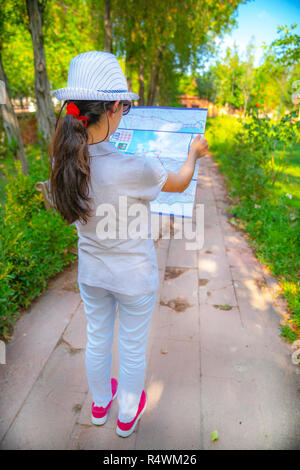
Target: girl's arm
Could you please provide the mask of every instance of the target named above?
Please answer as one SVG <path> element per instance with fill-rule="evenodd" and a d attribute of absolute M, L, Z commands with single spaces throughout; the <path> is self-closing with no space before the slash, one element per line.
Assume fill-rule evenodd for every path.
<path fill-rule="evenodd" d="M 206 139 L 198 135 L 193 141 L 190 147 L 189 153 L 185 162 L 178 172 L 179 173 L 168 172 L 168 176 L 167 180 L 165 184 L 162 188 L 162 191 L 167 192 L 183 192 L 189 185 L 192 179 L 194 173 L 196 160 L 201 157 L 209 154 L 208 151 L 208 145 Z"/>

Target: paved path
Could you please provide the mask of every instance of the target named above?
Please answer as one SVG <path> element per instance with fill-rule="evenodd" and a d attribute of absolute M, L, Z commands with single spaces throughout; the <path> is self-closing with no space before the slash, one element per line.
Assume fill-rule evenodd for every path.
<path fill-rule="evenodd" d="M 253 255 L 244 236 L 229 223 L 224 211 L 227 194 L 217 166 L 212 159 L 204 158 L 200 163 L 196 201 L 205 205 L 205 243 L 201 250 L 185 251 L 185 239 L 158 240 L 157 247 L 161 283 L 147 348 L 148 365 L 145 386 L 148 397 L 148 407 L 135 432 L 127 439 L 119 438 L 115 432 L 117 416 L 117 402 L 113 403 L 108 422 L 102 427 L 93 426 L 90 421 L 91 398 L 85 374 L 84 351 L 86 340 L 83 306 L 76 286 L 77 268 L 76 263 L 51 281 L 48 289 L 19 320 L 12 340 L 7 347 L 7 365 L 0 365 L 0 440 L 2 449 L 150 449 L 189 450 L 196 449 L 300 449 L 300 367 L 291 363 L 291 347 L 282 341 L 279 335 L 279 322 L 284 311 L 276 295 L 276 282 L 264 270 Z M 113 376 L 118 376 L 117 341 L 114 342 Z M 219 440 L 211 443 L 211 433 L 214 429 L 219 431 Z M 117 324 L 115 334 L 117 340 Z"/>

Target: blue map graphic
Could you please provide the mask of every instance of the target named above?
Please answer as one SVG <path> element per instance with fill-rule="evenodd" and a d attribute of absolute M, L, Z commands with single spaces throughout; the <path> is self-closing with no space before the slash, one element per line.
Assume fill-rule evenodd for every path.
<path fill-rule="evenodd" d="M 190 145 L 197 134 L 204 135 L 207 113 L 207 109 L 187 108 L 152 107 L 133 107 L 128 115 L 122 117 L 120 124 L 116 132 L 110 137 L 110 141 L 122 152 L 133 154 L 141 158 L 146 154 L 159 159 L 168 171 L 177 173 L 186 160 Z M 193 179 L 188 188 L 182 193 L 173 193 L 161 192 L 156 200 L 151 202 L 151 212 L 184 217 L 192 217 L 199 163 L 197 161 Z"/>

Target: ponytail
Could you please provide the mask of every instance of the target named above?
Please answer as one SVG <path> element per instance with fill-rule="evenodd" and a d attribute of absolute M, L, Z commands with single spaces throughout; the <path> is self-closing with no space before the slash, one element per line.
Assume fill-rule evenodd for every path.
<path fill-rule="evenodd" d="M 115 102 L 93 101 L 77 101 L 71 100 L 80 109 L 80 114 L 87 117 L 87 127 L 84 127 L 83 122 L 68 114 L 60 121 L 59 118 L 65 102 L 59 114 L 55 132 L 50 143 L 51 169 L 51 175 L 50 179 L 51 193 L 54 205 L 69 225 L 78 220 L 85 224 L 90 214 L 88 187 L 90 180 L 90 158 L 88 150 L 88 129 L 89 125 L 97 123 L 106 110 L 112 107 Z"/>

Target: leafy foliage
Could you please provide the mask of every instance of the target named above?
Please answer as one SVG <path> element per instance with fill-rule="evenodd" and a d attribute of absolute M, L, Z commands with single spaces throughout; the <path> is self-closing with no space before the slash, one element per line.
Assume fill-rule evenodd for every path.
<path fill-rule="evenodd" d="M 213 0 L 206 0 L 201 2 L 173 0 L 145 2 L 144 0 L 127 0 L 125 9 L 123 3 L 111 0 L 111 7 L 113 43 L 113 52 L 124 58 L 127 77 L 137 85 L 140 71 L 140 64 L 144 65 L 145 87 L 149 89 L 154 69 L 159 70 L 158 79 L 155 85 L 161 103 L 167 104 L 174 100 L 181 76 L 190 67 L 194 70 L 204 58 L 213 51 L 213 38 L 228 31 L 235 22 L 236 9 L 243 0 L 226 0 L 218 3 Z M 43 0 L 43 28 L 48 78 L 53 89 L 65 86 L 69 62 L 74 55 L 89 50 L 103 50 L 104 40 L 104 0 L 64 0 L 60 2 Z M 0 36 L 2 27 L 3 63 L 11 88 L 12 97 L 27 96 L 34 96 L 34 73 L 32 43 L 28 27 L 28 18 L 25 0 L 8 0 L 0 10 L 6 13 L 0 20 Z"/>
<path fill-rule="evenodd" d="M 300 246 L 299 242 L 300 222 L 300 198 L 291 185 L 287 194 L 286 170 L 294 168 L 299 180 L 300 176 L 299 157 L 290 163 L 294 152 L 299 155 L 300 146 L 299 141 L 300 122 L 295 119 L 296 112 L 292 112 L 277 122 L 268 118 L 260 119 L 256 116 L 247 119 L 244 126 L 242 120 L 228 117 L 216 118 L 210 121 L 206 135 L 212 151 L 220 164 L 220 169 L 225 175 L 232 202 L 230 209 L 231 219 L 236 225 L 248 232 L 251 245 L 255 248 L 258 259 L 269 266 L 272 273 L 279 279 L 281 290 L 287 301 L 292 316 L 292 323 L 300 335 L 300 284 L 299 280 L 300 262 Z"/>
<path fill-rule="evenodd" d="M 214 103 L 231 108 L 243 109 L 244 115 L 249 114 L 258 109 L 261 113 L 273 115 L 279 118 L 284 115 L 286 109 L 290 111 L 294 109 L 292 97 L 297 79 L 299 79 L 300 65 L 298 58 L 300 57 L 300 36 L 292 34 L 292 30 L 286 27 L 280 27 L 278 33 L 282 36 L 272 42 L 270 46 L 264 46 L 265 52 L 260 66 L 254 66 L 254 47 L 250 42 L 247 49 L 245 58 L 241 59 L 236 43 L 233 49 L 227 48 L 224 58 L 220 59 L 207 70 L 199 74 L 196 79 L 198 86 L 198 94 L 202 97 L 206 96 Z"/>
<path fill-rule="evenodd" d="M 94 35 L 92 29 L 92 22 L 93 16 L 90 9 L 90 3 L 82 0 L 65 0 L 61 2 L 50 0 L 43 3 L 43 17 L 44 21 L 43 28 L 47 70 L 48 77 L 53 89 L 65 86 L 67 80 L 68 66 L 70 61 L 73 56 L 82 52 L 95 49 L 94 42 Z M 34 98 L 34 58 L 31 37 L 28 26 L 29 21 L 25 1 L 9 0 L 5 4 L 6 16 L 3 21 L 2 52 L 4 69 L 10 86 L 11 96 L 15 98 L 29 96 Z M 0 6 L 0 19 L 1 17 L 1 10 L 5 6 Z M 0 35 L 1 33 L 1 19 L 0 21 Z"/>
<path fill-rule="evenodd" d="M 289 65 L 294 64 L 299 62 L 300 58 L 300 36 L 295 33 L 293 35 L 293 31 L 297 26 L 297 24 L 293 24 L 290 28 L 286 26 L 281 26 L 278 28 L 278 32 L 282 36 L 271 43 L 271 48 L 276 49 L 278 62 L 285 65 Z"/>
<path fill-rule="evenodd" d="M 76 256 L 69 251 L 76 241 L 77 237 L 73 226 L 67 226 L 59 215 L 44 209 L 42 195 L 36 192 L 32 178 L 22 174 L 19 162 L 15 162 L 17 176 L 7 175 L 9 181 L 6 187 L 6 206 L 0 206 L 0 215 L 1 219 L 0 230 L 0 335 L 5 339 L 9 339 L 14 323 L 19 316 L 19 308 L 27 308 L 33 299 L 41 293 L 46 287 L 48 278 L 61 271 L 65 265 L 69 264 Z"/>
<path fill-rule="evenodd" d="M 229 29 L 235 22 L 234 14 L 241 0 L 226 1 L 218 3 L 213 0 L 207 0 L 200 2 L 189 0 L 185 1 L 175 0 L 144 2 L 144 0 L 129 0 L 126 4 L 126 10 L 120 2 L 112 1 L 112 11 L 114 46 L 114 51 L 126 57 L 126 71 L 128 76 L 139 74 L 141 62 L 143 64 L 147 87 L 149 88 L 154 70 L 159 70 L 158 88 L 159 94 L 159 100 L 160 104 L 166 104 L 171 91 L 178 88 L 178 72 L 185 72 L 189 66 L 193 71 L 206 54 L 213 51 L 213 40 L 217 35 L 221 35 Z"/>

